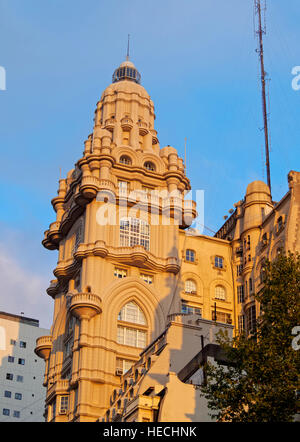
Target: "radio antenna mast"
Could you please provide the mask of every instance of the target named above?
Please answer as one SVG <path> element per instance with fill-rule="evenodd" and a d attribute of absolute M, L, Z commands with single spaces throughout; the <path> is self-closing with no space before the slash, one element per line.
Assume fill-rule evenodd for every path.
<path fill-rule="evenodd" d="M 266 26 L 262 24 L 262 9 L 261 0 L 256 0 L 254 0 L 255 4 L 255 12 L 258 17 L 258 29 L 255 29 L 255 33 L 257 34 L 258 38 L 258 47 L 255 51 L 259 54 L 261 77 L 262 105 L 264 126 L 265 146 L 266 165 L 267 177 L 267 183 L 269 187 L 271 192 L 270 164 L 269 151 L 269 142 L 268 119 L 267 105 L 266 92 L 266 73 L 264 67 L 264 56 L 263 37 L 266 33 Z M 262 0 L 264 3 L 264 14 L 266 14 L 266 0 Z"/>
<path fill-rule="evenodd" d="M 186 144 L 187 138 L 185 138 L 184 154 L 184 171 L 186 175 Z"/>
<path fill-rule="evenodd" d="M 128 34 L 128 38 L 127 49 L 127 53 L 126 60 L 129 60 L 129 54 L 130 40 L 130 34 Z"/>

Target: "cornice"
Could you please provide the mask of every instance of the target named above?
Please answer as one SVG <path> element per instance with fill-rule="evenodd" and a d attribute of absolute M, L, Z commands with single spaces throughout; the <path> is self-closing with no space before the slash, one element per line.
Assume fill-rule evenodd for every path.
<path fill-rule="evenodd" d="M 176 256 L 166 258 L 158 257 L 146 250 L 143 246 L 137 245 L 133 247 L 116 247 L 108 246 L 104 241 L 100 240 L 90 244 L 80 244 L 75 254 L 74 255 L 76 260 L 80 261 L 89 256 L 97 256 L 111 260 L 116 262 L 152 270 L 167 272 L 177 274 L 180 268 L 180 264 Z"/>

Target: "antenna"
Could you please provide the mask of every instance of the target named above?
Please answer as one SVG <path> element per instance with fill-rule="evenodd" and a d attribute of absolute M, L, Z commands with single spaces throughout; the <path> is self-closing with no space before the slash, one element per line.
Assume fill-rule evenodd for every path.
<path fill-rule="evenodd" d="M 264 0 L 264 27 L 262 24 L 262 11 L 261 0 L 254 0 L 255 12 L 258 17 L 258 29 L 255 28 L 255 32 L 258 37 L 258 47 L 256 51 L 259 55 L 261 76 L 262 100 L 263 119 L 264 123 L 265 147 L 266 164 L 267 178 L 267 183 L 269 187 L 271 192 L 270 164 L 269 155 L 269 142 L 268 119 L 267 105 L 266 92 L 266 73 L 264 67 L 264 56 L 263 39 L 263 35 L 266 34 L 266 27 L 265 23 L 266 17 L 266 0 Z"/>
<path fill-rule="evenodd" d="M 129 50 L 130 38 L 130 34 L 128 34 L 128 40 L 127 49 L 127 53 L 126 60 L 129 60 Z"/>
<path fill-rule="evenodd" d="M 186 176 L 186 144 L 187 138 L 185 138 L 185 142 L 184 153 L 184 170 Z"/>

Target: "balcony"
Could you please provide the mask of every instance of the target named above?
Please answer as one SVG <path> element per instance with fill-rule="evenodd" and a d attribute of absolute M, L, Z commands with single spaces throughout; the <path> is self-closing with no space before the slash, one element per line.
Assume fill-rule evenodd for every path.
<path fill-rule="evenodd" d="M 69 309 L 72 314 L 80 319 L 84 318 L 89 319 L 95 315 L 102 312 L 102 302 L 99 296 L 95 294 L 89 293 L 79 293 L 72 296 Z"/>
<path fill-rule="evenodd" d="M 83 196 L 88 199 L 91 199 L 95 197 L 98 191 L 99 187 L 99 181 L 98 177 L 90 175 L 88 176 L 83 176 L 82 179 L 81 183 L 80 190 L 81 191 Z"/>
<path fill-rule="evenodd" d="M 127 117 L 126 117 L 121 120 L 121 126 L 124 131 L 129 131 L 131 130 L 133 126 L 133 122 L 131 118 Z"/>
<path fill-rule="evenodd" d="M 158 142 L 157 131 L 153 129 L 151 130 L 150 131 L 152 135 L 152 143 L 153 145 L 158 144 L 159 140 Z"/>
<path fill-rule="evenodd" d="M 105 129 L 106 129 L 112 132 L 115 126 L 116 120 L 114 118 L 110 118 L 105 121 Z"/>
<path fill-rule="evenodd" d="M 137 126 L 138 124 L 139 129 L 139 133 L 141 136 L 145 136 L 148 132 L 148 125 L 147 123 L 142 121 L 138 121 Z"/>
<path fill-rule="evenodd" d="M 56 222 L 51 223 L 49 227 L 49 231 L 48 235 L 50 240 L 56 244 L 58 244 L 59 241 L 61 237 L 60 231 L 59 230 L 60 226 L 60 222 L 56 221 Z"/>
<path fill-rule="evenodd" d="M 47 360 L 49 357 L 52 347 L 52 336 L 48 335 L 50 336 L 40 336 L 36 341 L 36 347 L 34 350 L 34 351 L 37 355 L 45 360 Z"/>
<path fill-rule="evenodd" d="M 105 190 L 114 193 L 115 191 L 115 186 L 113 182 L 107 179 L 102 179 L 98 181 L 100 190 Z"/>

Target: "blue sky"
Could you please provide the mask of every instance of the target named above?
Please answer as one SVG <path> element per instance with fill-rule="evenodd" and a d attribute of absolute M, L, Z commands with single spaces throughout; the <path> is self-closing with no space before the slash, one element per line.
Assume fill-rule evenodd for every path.
<path fill-rule="evenodd" d="M 54 302 L 45 294 L 56 263 L 56 252 L 46 251 L 41 245 L 43 234 L 55 217 L 50 201 L 56 194 L 60 166 L 64 176 L 82 154 L 84 141 L 92 130 L 94 110 L 103 90 L 110 84 L 113 71 L 125 57 L 128 32 L 131 36 L 131 58 L 142 75 L 142 82 L 155 104 L 157 128 L 161 147 L 171 144 L 184 156 L 184 139 L 187 138 L 187 170 L 193 189 L 205 190 L 205 226 L 216 232 L 232 205 L 243 198 L 248 182 L 266 178 L 264 167 L 261 99 L 258 78 L 259 69 L 253 25 L 253 0 L 166 0 L 160 1 L 80 0 L 0 0 L 0 65 L 6 69 L 6 91 L 0 91 L 1 188 L 0 272 L 3 283 L 0 298 L 0 309 L 39 318 L 42 327 L 50 327 Z M 268 0 L 265 58 L 266 69 L 271 79 L 270 86 L 271 173 L 273 198 L 278 201 L 287 190 L 287 172 L 299 169 L 299 120 L 300 92 L 292 89 L 292 67 L 300 65 L 299 43 L 300 39 L 300 0 Z"/>

